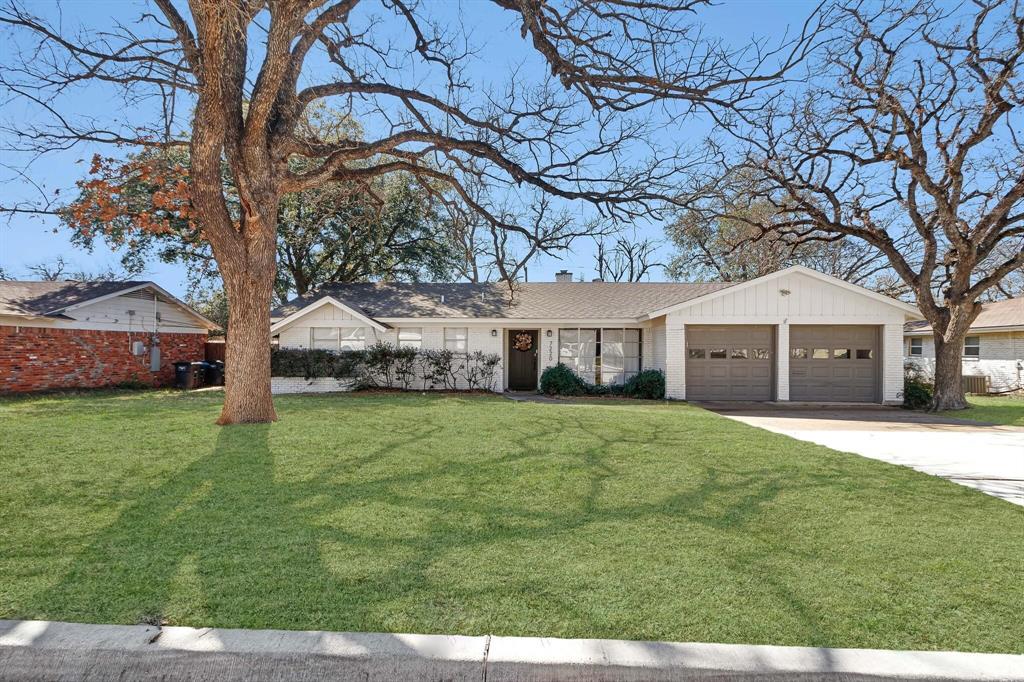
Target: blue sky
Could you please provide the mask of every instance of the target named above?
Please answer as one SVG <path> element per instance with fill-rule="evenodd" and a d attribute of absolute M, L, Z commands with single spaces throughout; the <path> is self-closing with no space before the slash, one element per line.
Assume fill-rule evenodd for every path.
<path fill-rule="evenodd" d="M 118 256 L 99 245 L 92 254 L 70 246 L 68 235 L 54 218 L 18 216 L 0 223 L 0 267 L 13 276 L 27 276 L 25 266 L 62 256 L 77 269 L 95 272 L 117 264 Z M 699 14 L 708 36 L 720 36 L 733 46 L 748 43 L 752 37 L 779 37 L 788 29 L 798 29 L 815 3 L 798 0 L 785 1 L 725 0 Z M 519 36 L 518 32 L 493 25 L 491 9 L 474 1 L 426 0 L 426 6 L 442 18 L 463 16 L 475 44 L 485 43 L 486 60 L 478 67 L 499 85 L 510 66 L 524 59 L 526 68 L 540 68 L 530 60 L 531 49 Z M 111 154 L 112 150 L 82 146 L 70 151 L 52 154 L 35 161 L 27 171 L 32 181 L 50 191 L 60 188 L 63 194 L 73 193 L 74 182 L 86 172 L 88 160 L 95 151 Z M 60 5 L 65 25 L 81 24 L 100 30 L 116 17 L 136 17 L 143 3 L 76 0 Z M 561 260 L 546 257 L 530 265 L 530 280 L 552 280 L 555 271 L 566 268 L 587 278 L 593 276 L 593 244 L 581 241 Z M 106 117 L 130 116 L 108 89 L 88 88 L 74 93 L 74 111 Z M 29 183 L 18 179 L 5 167 L 0 169 L 0 203 L 7 205 L 21 199 L 31 199 L 38 195 Z M 178 295 L 185 293 L 185 272 L 179 267 L 153 262 L 145 275 Z M 18 104 L 7 104 L 0 115 L 4 123 L 27 123 L 32 113 Z M 698 140 L 707 132 L 707 123 L 695 120 L 678 129 L 678 138 Z M 635 226 L 638 235 L 660 238 L 662 227 L 653 223 Z M 54 16 L 56 4 L 36 1 L 31 7 L 40 14 Z M 4 166 L 22 166 L 23 160 L 6 153 L 0 161 Z M 7 63 L 11 54 L 0 39 L 0 63 Z M 660 270 L 652 279 L 663 279 Z"/>

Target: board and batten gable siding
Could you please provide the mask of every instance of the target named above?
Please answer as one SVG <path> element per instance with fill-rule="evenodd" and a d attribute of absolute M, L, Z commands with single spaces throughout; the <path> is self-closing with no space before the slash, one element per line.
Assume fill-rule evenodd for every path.
<path fill-rule="evenodd" d="M 0 324 L 10 326 L 128 332 L 152 332 L 156 330 L 169 333 L 188 333 L 207 334 L 207 329 L 200 320 L 177 304 L 157 300 L 154 309 L 154 292 L 141 290 L 124 294 L 78 307 L 64 313 L 67 319 L 55 318 L 29 319 L 14 317 L 0 318 Z M 156 320 L 156 312 L 161 320 Z"/>
<path fill-rule="evenodd" d="M 882 359 L 882 401 L 897 402 L 901 400 L 903 385 L 903 345 L 902 336 L 905 313 L 896 307 L 836 284 L 797 272 L 792 272 L 733 291 L 727 289 L 717 295 L 667 313 L 665 317 L 666 333 L 665 367 L 668 398 L 685 399 L 685 330 L 687 325 L 776 325 L 776 400 L 789 400 L 789 325 L 875 325 L 881 327 Z"/>

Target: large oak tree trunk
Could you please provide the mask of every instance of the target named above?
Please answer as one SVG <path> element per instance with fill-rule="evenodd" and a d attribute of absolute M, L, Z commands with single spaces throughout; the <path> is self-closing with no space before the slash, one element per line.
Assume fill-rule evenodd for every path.
<path fill-rule="evenodd" d="M 968 408 L 962 385 L 962 355 L 963 341 L 962 337 L 955 341 L 948 341 L 939 333 L 934 333 L 935 353 L 934 391 L 932 403 L 930 407 L 930 411 L 956 410 Z"/>
<path fill-rule="evenodd" d="M 971 326 L 981 310 L 981 305 L 973 302 L 956 304 L 947 304 L 948 315 L 942 319 L 928 320 L 932 323 L 936 358 L 933 400 L 929 409 L 935 411 L 967 409 L 968 405 L 964 393 L 962 383 L 962 355 L 965 338 Z"/>
<path fill-rule="evenodd" d="M 225 352 L 225 398 L 218 424 L 261 423 L 277 420 L 271 392 L 270 340 L 270 313 L 272 302 L 275 262 L 272 237 L 248 248 L 248 256 L 243 263 L 235 262 L 221 264 L 221 271 L 229 307 L 229 320 Z"/>

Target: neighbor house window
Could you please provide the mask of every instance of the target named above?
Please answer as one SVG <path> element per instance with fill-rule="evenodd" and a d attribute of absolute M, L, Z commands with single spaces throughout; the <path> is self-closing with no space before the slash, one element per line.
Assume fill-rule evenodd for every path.
<path fill-rule="evenodd" d="M 468 328 L 444 328 L 444 343 L 446 349 L 458 353 L 466 353 L 468 350 Z"/>
<path fill-rule="evenodd" d="M 419 349 L 422 345 L 422 328 L 400 328 L 398 331 L 398 347 L 406 347 Z"/>
<path fill-rule="evenodd" d="M 330 327 L 313 327 L 311 331 L 311 339 L 310 348 L 315 349 L 337 351 L 346 351 L 363 350 L 365 346 L 365 328 L 359 327 L 346 328 Z"/>
<path fill-rule="evenodd" d="M 923 356 L 923 338 L 911 338 L 910 343 L 910 356 Z"/>
<path fill-rule="evenodd" d="M 980 357 L 980 336 L 968 336 L 965 338 L 963 355 L 966 357 Z"/>

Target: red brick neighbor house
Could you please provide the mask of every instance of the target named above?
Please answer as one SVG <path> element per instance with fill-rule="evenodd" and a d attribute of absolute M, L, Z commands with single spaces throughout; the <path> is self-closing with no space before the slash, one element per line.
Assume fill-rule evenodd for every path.
<path fill-rule="evenodd" d="M 0 281 L 0 394 L 72 388 L 90 388 L 116 385 L 130 382 L 160 386 L 172 384 L 174 377 L 173 362 L 203 360 L 207 334 L 218 327 L 154 283 L 146 281 L 108 282 L 57 281 L 50 282 Z"/>

